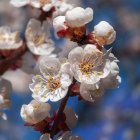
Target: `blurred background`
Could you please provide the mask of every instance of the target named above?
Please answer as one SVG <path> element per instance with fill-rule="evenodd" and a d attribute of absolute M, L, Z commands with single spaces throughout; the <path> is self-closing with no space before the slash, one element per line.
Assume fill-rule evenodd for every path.
<path fill-rule="evenodd" d="M 91 32 L 95 24 L 102 20 L 108 21 L 115 29 L 117 32 L 117 39 L 112 45 L 107 47 L 107 49 L 113 46 L 113 52 L 117 57 L 120 61 L 119 65 L 120 69 L 120 74 L 122 78 L 122 83 L 118 89 L 108 90 L 102 98 L 93 104 L 78 101 L 77 98 L 72 99 L 69 100 L 68 104 L 73 106 L 73 107 L 79 116 L 79 120 L 77 126 L 73 129 L 73 133 L 79 135 L 85 140 L 140 140 L 140 0 L 75 0 L 75 2 L 84 7 L 92 7 L 94 10 L 94 20 L 89 24 L 88 28 Z M 0 120 L 0 140 L 39 140 L 40 134 L 32 130 L 32 128 L 25 127 L 23 122 L 20 116 L 20 109 L 22 105 L 28 103 L 31 99 L 31 93 L 28 89 L 28 83 L 30 79 L 28 75 L 18 70 L 18 74 L 13 73 L 9 73 L 9 76 L 17 78 L 20 74 L 22 78 L 15 80 L 13 86 L 15 90 L 12 94 L 11 98 L 12 102 L 12 105 L 10 109 L 5 111 L 8 116 L 8 121 Z M 20 8 L 15 8 L 9 5 L 8 4 L 8 0 L 0 0 L 0 26 L 7 25 L 14 29 L 17 29 L 23 32 L 26 24 L 30 16 L 30 11 Z M 22 92 L 22 88 L 25 89 L 26 87 L 26 92 Z M 61 46 L 61 41 L 57 40 L 59 43 Z M 56 105 L 54 108 L 58 107 Z"/>

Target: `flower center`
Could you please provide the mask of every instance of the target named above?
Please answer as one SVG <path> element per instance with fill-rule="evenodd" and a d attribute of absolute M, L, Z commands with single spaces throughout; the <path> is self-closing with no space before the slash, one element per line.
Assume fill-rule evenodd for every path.
<path fill-rule="evenodd" d="M 45 43 L 45 36 L 43 35 L 35 35 L 34 40 L 33 38 L 33 42 L 37 45 L 35 46 L 39 46 Z"/>
<path fill-rule="evenodd" d="M 92 52 L 92 53 L 85 56 L 79 65 L 79 69 L 81 70 L 82 74 L 86 75 L 91 74 L 97 75 L 101 72 L 97 71 L 97 68 L 101 66 L 103 63 L 103 54 L 101 52 L 95 51 L 96 52 Z"/>
<path fill-rule="evenodd" d="M 30 27 L 29 26 L 27 33 L 28 34 L 31 41 L 33 41 L 33 42 L 37 47 L 45 43 L 46 42 L 45 37 L 45 35 L 43 34 L 39 34 L 38 32 L 38 34 L 33 32 L 33 29 Z"/>
<path fill-rule="evenodd" d="M 86 62 L 82 62 L 81 64 L 80 62 L 79 68 L 80 66 L 80 70 L 81 70 L 83 74 L 89 74 L 91 71 L 92 65 L 90 63 Z"/>
<path fill-rule="evenodd" d="M 59 88 L 60 88 L 61 84 L 59 79 L 51 77 L 50 77 L 47 82 L 47 87 L 50 91 L 54 91 Z"/>
<path fill-rule="evenodd" d="M 32 106 L 35 108 L 33 109 L 37 111 L 38 109 L 39 111 L 40 105 L 41 104 L 36 104 Z"/>

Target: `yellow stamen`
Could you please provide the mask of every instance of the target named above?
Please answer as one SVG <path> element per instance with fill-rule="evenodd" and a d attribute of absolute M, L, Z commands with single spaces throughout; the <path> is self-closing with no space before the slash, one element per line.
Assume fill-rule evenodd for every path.
<path fill-rule="evenodd" d="M 51 91 L 53 91 L 59 88 L 60 88 L 61 85 L 60 80 L 56 78 L 50 77 L 47 82 L 47 88 Z"/>

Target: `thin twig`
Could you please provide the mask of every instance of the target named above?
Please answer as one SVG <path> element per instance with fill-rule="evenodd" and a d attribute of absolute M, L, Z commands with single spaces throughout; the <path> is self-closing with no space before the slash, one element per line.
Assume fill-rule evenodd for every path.
<path fill-rule="evenodd" d="M 56 133 L 56 129 L 57 131 L 59 121 L 62 115 L 65 108 L 67 102 L 69 98 L 69 92 L 63 100 L 62 100 L 58 111 L 57 116 L 52 127 L 51 134 L 50 135 L 53 140 L 53 138 Z"/>
<path fill-rule="evenodd" d="M 57 116 L 52 127 L 51 134 L 50 132 L 50 136 L 53 140 L 53 138 L 56 133 L 58 127 L 59 121 L 61 117 L 66 106 L 68 100 L 71 94 L 71 90 L 72 86 L 76 83 L 74 81 L 72 85 L 71 83 L 71 86 L 70 86 L 67 94 L 64 99 L 62 99 L 59 109 L 57 113 Z"/>

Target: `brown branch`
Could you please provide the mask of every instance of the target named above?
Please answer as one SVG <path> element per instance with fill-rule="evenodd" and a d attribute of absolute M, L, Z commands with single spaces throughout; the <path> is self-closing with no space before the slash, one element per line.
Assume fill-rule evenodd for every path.
<path fill-rule="evenodd" d="M 22 56 L 23 56 L 28 49 L 27 48 L 24 44 L 23 47 L 19 48 L 21 49 L 15 50 L 15 51 L 11 56 L 3 60 L 0 60 L 0 75 L 2 75 L 13 65 L 16 60 L 17 60 Z"/>

